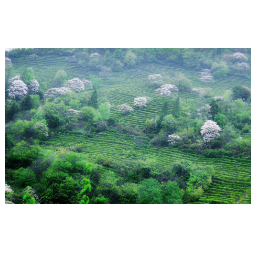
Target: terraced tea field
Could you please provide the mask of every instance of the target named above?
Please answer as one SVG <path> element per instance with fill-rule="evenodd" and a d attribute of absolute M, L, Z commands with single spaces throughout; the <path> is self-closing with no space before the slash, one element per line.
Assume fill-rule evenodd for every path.
<path fill-rule="evenodd" d="M 251 203 L 251 162 L 246 160 L 240 160 L 233 158 L 217 159 L 207 158 L 194 154 L 184 153 L 174 148 L 153 148 L 148 144 L 149 140 L 145 137 L 143 142 L 144 146 L 140 146 L 135 142 L 137 141 L 136 136 L 120 134 L 114 131 L 107 131 L 109 132 L 98 133 L 94 138 L 89 138 L 81 133 L 82 134 L 77 133 L 66 135 L 67 134 L 62 134 L 48 140 L 44 143 L 43 148 L 47 149 L 54 150 L 61 146 L 66 147 L 71 147 L 77 145 L 83 148 L 82 152 L 88 156 L 88 160 L 94 162 L 100 154 L 113 160 L 138 159 L 144 160 L 149 159 L 155 159 L 162 170 L 167 170 L 174 161 L 184 160 L 184 159 L 203 166 L 206 165 L 212 165 L 216 172 L 211 185 L 197 203 L 220 203 L 224 204 L 237 203 Z"/>
<path fill-rule="evenodd" d="M 185 153 L 173 148 L 152 148 L 149 144 L 149 138 L 145 137 L 142 139 L 142 143 L 137 143 L 138 138 L 132 135 L 119 134 L 112 130 L 98 134 L 92 138 L 90 138 L 81 133 L 59 134 L 45 141 L 42 147 L 49 150 L 55 150 L 58 146 L 71 147 L 80 144 L 83 149 L 83 153 L 87 155 L 90 161 L 94 161 L 100 153 L 113 159 L 149 159 L 153 158 L 157 160 L 161 168 L 167 170 L 172 162 L 184 159 L 202 165 L 212 165 L 216 172 L 211 185 L 197 203 L 251 203 L 251 162 L 246 160 L 241 160 L 233 158 L 218 159 L 206 158 L 198 155 Z M 14 71 L 15 75 L 22 74 L 27 67 L 32 67 L 37 79 L 41 84 L 45 82 L 50 84 L 57 71 L 61 69 L 65 70 L 69 79 L 76 77 L 83 79 L 89 79 L 90 74 L 102 79 L 102 83 L 98 91 L 98 99 L 107 98 L 111 105 L 111 115 L 110 117 L 127 124 L 141 128 L 147 119 L 154 118 L 161 109 L 166 98 L 158 95 L 154 92 L 155 88 L 148 86 L 148 75 L 153 74 L 161 74 L 165 77 L 172 77 L 178 72 L 182 72 L 187 78 L 191 79 L 193 87 L 204 87 L 203 83 L 197 80 L 200 76 L 200 71 L 192 71 L 177 67 L 157 65 L 159 64 L 142 65 L 136 69 L 125 70 L 121 72 L 110 72 L 106 77 L 99 71 L 91 71 L 87 69 L 79 67 L 73 62 L 69 62 L 66 57 L 39 57 L 35 59 L 22 58 L 13 60 Z M 250 88 L 250 81 L 240 77 L 232 76 L 225 79 L 209 83 L 207 86 L 213 89 L 214 95 L 219 96 L 223 95 L 224 91 L 231 88 L 236 85 L 241 84 Z M 152 98 L 145 109 L 137 110 L 126 116 L 121 115 L 117 110 L 117 106 L 121 104 L 126 103 L 132 106 L 134 98 L 141 96 L 147 96 Z M 177 92 L 181 99 L 191 103 L 199 100 L 198 96 L 192 93 L 185 93 Z M 168 111 L 170 112 L 173 106 L 174 101 L 171 97 Z M 250 139 L 251 134 L 243 134 L 244 138 Z"/>

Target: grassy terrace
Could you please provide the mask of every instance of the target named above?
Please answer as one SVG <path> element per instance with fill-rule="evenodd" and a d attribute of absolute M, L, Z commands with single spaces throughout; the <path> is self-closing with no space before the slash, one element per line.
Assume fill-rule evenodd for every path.
<path fill-rule="evenodd" d="M 100 153 L 113 159 L 138 159 L 153 158 L 157 160 L 161 168 L 168 169 L 172 162 L 184 159 L 203 165 L 212 165 L 216 171 L 212 184 L 205 192 L 198 203 L 251 203 L 251 162 L 232 158 L 218 159 L 206 158 L 193 154 L 184 153 L 174 148 L 152 148 L 148 143 L 147 138 L 145 138 L 144 147 L 139 147 L 136 143 L 136 138 L 132 135 L 119 134 L 114 131 L 107 131 L 109 132 L 99 133 L 93 138 L 89 138 L 82 133 L 64 134 L 60 134 L 45 141 L 42 147 L 49 150 L 54 150 L 61 146 L 66 147 L 76 146 L 80 143 L 83 147 L 83 151 L 88 157 L 90 161 L 94 161 Z M 50 84 L 57 71 L 61 69 L 65 70 L 69 79 L 76 77 L 83 79 L 89 79 L 89 75 L 94 75 L 102 78 L 102 84 L 98 91 L 98 98 L 107 98 L 112 106 L 111 111 L 111 117 L 119 121 L 135 126 L 142 127 L 147 119 L 154 118 L 161 109 L 165 98 L 158 95 L 154 92 L 155 88 L 148 87 L 148 75 L 158 73 L 163 75 L 163 77 L 172 77 L 178 72 L 182 72 L 187 78 L 191 79 L 193 87 L 204 87 L 203 83 L 197 80 L 200 76 L 200 71 L 195 71 L 169 66 L 164 66 L 156 64 L 144 65 L 137 69 L 125 70 L 121 72 L 111 72 L 106 78 L 98 71 L 93 71 L 78 67 L 73 62 L 69 62 L 65 57 L 39 57 L 35 59 L 21 58 L 12 60 L 15 74 L 22 74 L 27 67 L 32 67 L 39 83 L 46 82 Z M 223 94 L 225 90 L 229 89 L 236 85 L 241 84 L 245 86 L 251 87 L 249 80 L 239 77 L 232 76 L 219 81 L 214 81 L 205 86 L 213 89 L 214 95 L 219 96 Z M 137 110 L 126 116 L 121 115 L 117 110 L 117 106 L 121 104 L 126 103 L 133 107 L 133 98 L 141 96 L 147 96 L 151 98 L 145 109 Z M 192 93 L 184 93 L 178 92 L 178 95 L 189 104 L 198 99 L 198 96 Z M 169 104 L 169 113 L 171 111 L 174 101 L 170 97 Z M 251 139 L 251 134 L 243 134 L 243 139 Z"/>

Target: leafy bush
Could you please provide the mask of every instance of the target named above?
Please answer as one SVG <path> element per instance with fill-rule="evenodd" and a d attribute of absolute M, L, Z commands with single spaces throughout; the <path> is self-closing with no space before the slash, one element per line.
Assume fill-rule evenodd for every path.
<path fill-rule="evenodd" d="M 163 201 L 161 191 L 161 187 L 159 183 L 156 179 L 151 178 L 143 180 L 140 184 L 139 182 L 137 189 L 138 193 L 138 197 L 136 203 L 139 204 L 159 204 L 163 203 Z"/>
<path fill-rule="evenodd" d="M 35 145 L 31 145 L 24 141 L 20 141 L 22 142 L 18 142 L 12 149 L 7 156 L 6 162 L 6 166 L 12 168 L 18 168 L 22 167 L 26 168 L 27 167 L 38 157 L 39 153 L 39 146 Z"/>
<path fill-rule="evenodd" d="M 158 134 L 150 141 L 151 142 L 149 143 L 155 147 L 164 147 L 169 145 L 168 140 L 167 134 L 161 133 Z"/>
<path fill-rule="evenodd" d="M 19 168 L 15 173 L 14 177 L 15 179 L 13 183 L 14 186 L 20 189 L 24 188 L 28 186 L 34 186 L 34 185 L 36 182 L 36 176 L 29 168 L 25 169 L 23 168 Z"/>

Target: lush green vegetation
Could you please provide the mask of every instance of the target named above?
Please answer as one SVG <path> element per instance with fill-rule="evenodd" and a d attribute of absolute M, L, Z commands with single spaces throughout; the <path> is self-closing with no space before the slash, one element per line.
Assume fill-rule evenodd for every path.
<path fill-rule="evenodd" d="M 6 182 L 11 188 L 12 192 L 6 192 L 6 200 L 15 203 L 67 204 L 128 204 L 235 203 L 251 203 L 251 98 L 250 49 L 17 49 L 6 53 L 6 57 L 11 59 L 13 65 L 6 65 L 5 83 L 6 89 L 6 124 L 5 133 L 6 167 L 5 174 Z M 120 109 L 121 104 L 126 104 L 133 108 L 126 111 Z M 136 105 L 134 99 L 140 97 L 144 99 L 138 99 Z"/>

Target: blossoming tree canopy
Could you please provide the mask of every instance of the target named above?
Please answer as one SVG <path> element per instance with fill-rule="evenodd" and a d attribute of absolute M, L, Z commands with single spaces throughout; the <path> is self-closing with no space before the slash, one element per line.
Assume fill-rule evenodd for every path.
<path fill-rule="evenodd" d="M 148 78 L 151 82 L 156 83 L 160 82 L 161 80 L 162 82 L 162 75 L 160 74 L 152 74 L 154 75 L 149 75 Z"/>
<path fill-rule="evenodd" d="M 49 89 L 45 92 L 44 97 L 49 98 L 59 97 L 69 92 L 70 92 L 70 88 L 66 87 L 61 87 L 59 88 L 53 88 Z"/>
<path fill-rule="evenodd" d="M 21 80 L 21 79 L 20 75 L 17 75 L 13 77 L 8 80 L 9 85 L 10 84 L 14 81 L 17 80 Z"/>
<path fill-rule="evenodd" d="M 118 110 L 123 113 L 131 112 L 135 110 L 127 104 L 121 104 L 123 105 L 119 105 Z"/>
<path fill-rule="evenodd" d="M 30 83 L 29 85 L 28 83 L 28 86 L 29 90 L 33 93 L 37 93 L 39 90 L 39 86 L 40 86 L 37 80 L 35 79 L 33 79 Z"/>
<path fill-rule="evenodd" d="M 88 80 L 84 79 L 82 81 L 85 87 L 85 89 L 93 89 L 92 82 Z"/>
<path fill-rule="evenodd" d="M 9 91 L 8 96 L 11 98 L 16 99 L 20 99 L 22 98 L 27 94 L 28 88 L 25 83 L 21 80 L 17 79 L 18 80 L 13 80 L 11 83 L 10 88 L 7 90 Z"/>
<path fill-rule="evenodd" d="M 216 122 L 215 122 L 211 120 L 207 120 L 203 125 L 201 128 L 201 134 L 203 138 L 206 143 L 216 139 L 216 138 L 220 137 L 219 131 L 220 133 L 221 129 Z"/>
<path fill-rule="evenodd" d="M 181 139 L 180 136 L 173 134 L 172 135 L 168 135 L 168 142 L 173 145 L 174 144 L 179 143 L 177 142 Z"/>
<path fill-rule="evenodd" d="M 197 80 L 199 80 L 206 84 L 207 83 L 208 83 L 212 80 L 212 76 L 210 72 L 212 71 L 209 69 L 203 69 L 201 73 L 201 77 Z"/>
<path fill-rule="evenodd" d="M 242 53 L 236 52 L 238 53 L 234 53 L 233 56 L 234 57 L 237 59 L 242 59 L 247 60 L 248 58 Z"/>
<path fill-rule="evenodd" d="M 169 84 L 165 84 L 163 85 L 159 88 L 155 90 L 157 92 L 161 94 L 162 95 L 170 96 L 171 92 L 174 91 L 172 92 L 177 92 L 179 91 L 177 87 L 175 85 Z"/>
<path fill-rule="evenodd" d="M 150 99 L 149 97 L 148 97 L 136 97 L 138 98 L 134 98 L 134 105 L 140 107 L 146 106 L 146 104 L 149 98 Z"/>
<path fill-rule="evenodd" d="M 84 90 L 85 88 L 84 83 L 78 78 L 74 78 L 72 79 L 67 81 L 68 87 L 75 91 L 76 92 L 80 92 Z"/>

